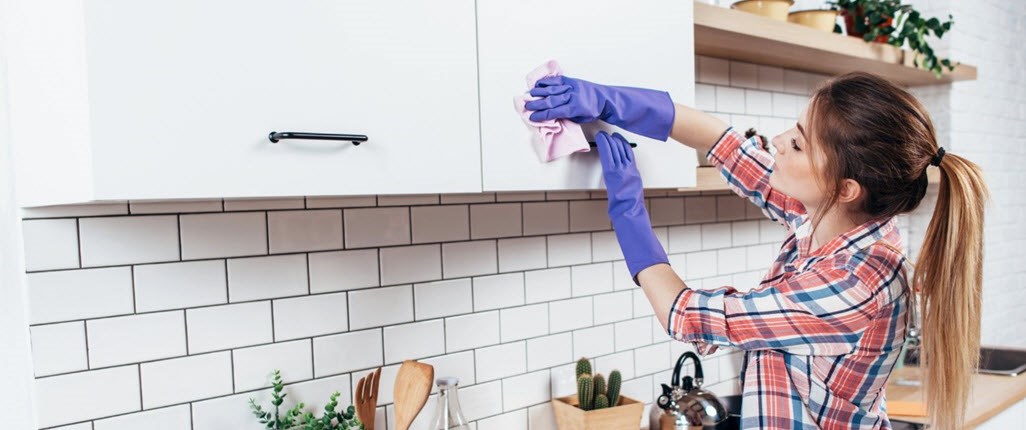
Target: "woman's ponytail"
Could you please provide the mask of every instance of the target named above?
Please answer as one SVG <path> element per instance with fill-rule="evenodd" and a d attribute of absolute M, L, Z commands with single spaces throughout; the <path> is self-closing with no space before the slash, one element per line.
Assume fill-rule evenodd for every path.
<path fill-rule="evenodd" d="M 937 203 L 915 266 L 913 286 L 921 295 L 920 305 L 923 339 L 920 365 L 925 375 L 926 405 L 935 429 L 961 429 L 964 421 L 972 374 L 977 368 L 979 359 L 982 277 L 984 206 L 989 195 L 979 167 L 970 161 L 949 153 L 939 158 L 940 179 Z"/>

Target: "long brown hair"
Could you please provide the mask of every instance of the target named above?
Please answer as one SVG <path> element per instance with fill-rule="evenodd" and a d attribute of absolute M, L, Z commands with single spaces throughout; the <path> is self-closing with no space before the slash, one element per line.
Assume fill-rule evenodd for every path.
<path fill-rule="evenodd" d="M 853 179 L 863 187 L 863 197 L 854 209 L 861 215 L 876 219 L 884 219 L 914 210 L 926 194 L 928 186 L 927 169 L 934 163 L 939 164 L 940 178 L 937 203 L 913 272 L 912 288 L 921 295 L 920 308 L 923 338 L 920 364 L 924 371 L 928 413 L 935 429 L 962 428 L 972 373 L 979 364 L 984 205 L 989 195 L 979 167 L 966 159 L 950 153 L 937 157 L 939 148 L 933 124 L 926 110 L 916 98 L 902 88 L 872 74 L 855 72 L 826 81 L 812 95 L 808 111 L 809 124 L 815 145 L 824 152 L 826 163 L 820 171 L 828 193 L 825 204 L 816 213 L 814 225 L 836 204 L 842 178 Z"/>

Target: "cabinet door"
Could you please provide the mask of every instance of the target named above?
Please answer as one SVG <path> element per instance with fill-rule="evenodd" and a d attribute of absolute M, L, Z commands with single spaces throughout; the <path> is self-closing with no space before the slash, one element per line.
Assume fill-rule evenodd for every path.
<path fill-rule="evenodd" d="M 694 105 L 694 58 L 692 1 L 658 0 L 639 2 L 596 0 L 547 1 L 541 0 L 507 1 L 478 0 L 478 49 L 480 76 L 483 187 L 487 191 L 601 189 L 601 169 L 595 147 L 591 152 L 577 153 L 546 163 L 539 162 L 531 144 L 531 132 L 514 109 L 513 97 L 527 91 L 526 74 L 548 60 L 556 60 L 566 75 L 602 84 L 644 87 L 668 91 L 675 102 Z M 634 152 L 646 187 L 657 188 L 695 186 L 695 151 L 673 141 L 660 142 L 626 132 L 629 140 L 638 144 Z M 618 130 L 607 124 L 593 123 L 584 127 L 586 136 L 590 142 L 599 129 Z"/>
<path fill-rule="evenodd" d="M 383 0 L 367 1 L 311 0 L 180 0 L 161 2 L 126 0 L 87 0 L 82 7 L 86 88 L 95 199 L 126 199 L 467 192 L 480 192 L 480 150 L 475 39 L 474 1 Z M 369 140 L 357 146 L 348 141 L 316 140 L 268 140 L 271 131 L 367 135 Z"/>

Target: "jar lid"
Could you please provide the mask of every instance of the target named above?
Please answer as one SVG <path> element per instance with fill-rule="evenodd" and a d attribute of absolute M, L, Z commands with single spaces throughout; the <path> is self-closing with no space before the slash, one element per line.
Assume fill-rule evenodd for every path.
<path fill-rule="evenodd" d="M 435 384 L 439 387 L 447 387 L 454 386 L 458 385 L 459 381 L 457 377 L 451 376 L 443 377 L 436 378 Z"/>

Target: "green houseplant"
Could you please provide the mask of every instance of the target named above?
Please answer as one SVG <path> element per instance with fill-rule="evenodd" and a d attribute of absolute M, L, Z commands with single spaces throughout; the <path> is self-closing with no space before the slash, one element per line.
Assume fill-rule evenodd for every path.
<path fill-rule="evenodd" d="M 926 18 L 911 5 L 903 4 L 898 0 L 832 0 L 827 3 L 844 17 L 848 34 L 857 37 L 861 37 L 868 42 L 875 41 L 901 47 L 907 42 L 910 49 L 916 53 L 912 63 L 916 67 L 921 67 L 932 72 L 939 78 L 946 67 L 950 72 L 955 67 L 949 59 L 939 59 L 925 38 L 931 35 L 941 38 L 954 25 L 950 13 L 947 21 L 943 22 L 936 17 Z M 842 33 L 840 25 L 835 25 L 834 32 Z"/>
<path fill-rule="evenodd" d="M 281 407 L 287 394 L 282 392 L 284 388 L 279 370 L 274 370 L 272 384 L 272 401 L 273 411 L 266 411 L 250 397 L 249 402 L 251 411 L 265 428 L 275 430 L 317 430 L 356 429 L 363 430 L 364 426 L 355 415 L 355 407 L 351 405 L 343 412 L 334 411 L 338 405 L 339 392 L 332 393 L 321 416 L 317 417 L 311 412 L 303 413 L 304 403 L 299 403 L 281 414 Z"/>

